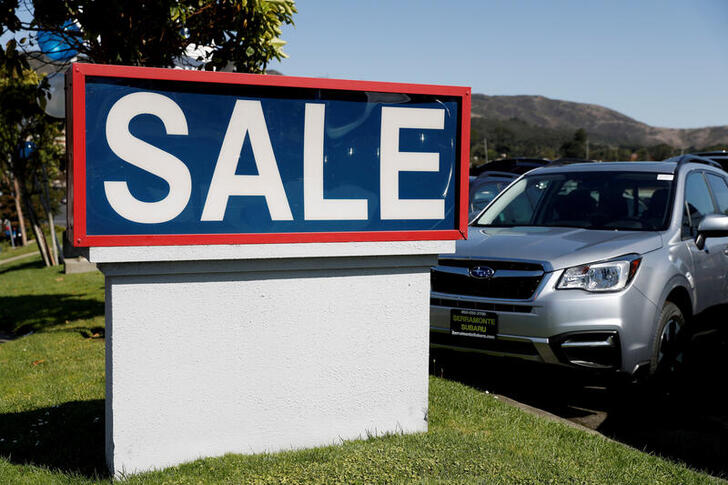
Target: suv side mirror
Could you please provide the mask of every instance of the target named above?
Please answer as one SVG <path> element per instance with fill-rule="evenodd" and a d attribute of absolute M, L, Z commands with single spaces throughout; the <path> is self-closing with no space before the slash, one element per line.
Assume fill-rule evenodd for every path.
<path fill-rule="evenodd" d="M 708 237 L 728 237 L 728 216 L 720 214 L 711 214 L 705 216 L 698 226 L 698 234 L 696 240 L 697 248 L 703 250 L 705 243 L 705 239 Z"/>

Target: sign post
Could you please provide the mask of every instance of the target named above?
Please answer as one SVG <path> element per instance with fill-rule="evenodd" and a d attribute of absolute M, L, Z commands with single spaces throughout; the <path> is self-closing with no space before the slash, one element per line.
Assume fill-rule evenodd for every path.
<path fill-rule="evenodd" d="M 325 445 L 385 433 L 426 431 L 429 318 L 429 270 L 438 253 L 454 251 L 454 240 L 466 237 L 470 91 L 466 88 L 73 64 L 67 74 L 70 238 L 106 276 L 106 452 L 111 474 L 138 472 L 225 453 L 256 453 Z"/>

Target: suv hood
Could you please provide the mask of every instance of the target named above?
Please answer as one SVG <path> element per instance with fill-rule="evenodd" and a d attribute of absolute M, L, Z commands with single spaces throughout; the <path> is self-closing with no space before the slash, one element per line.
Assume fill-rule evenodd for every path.
<path fill-rule="evenodd" d="M 457 241 L 456 252 L 451 255 L 441 255 L 441 257 L 527 261 L 537 261 L 543 263 L 545 271 L 552 271 L 574 266 L 605 260 L 632 253 L 643 254 L 660 248 L 663 244 L 660 234 L 656 232 L 591 230 L 576 228 L 550 227 L 532 227 L 528 226 L 503 228 L 470 226 L 468 230 L 468 240 Z"/>

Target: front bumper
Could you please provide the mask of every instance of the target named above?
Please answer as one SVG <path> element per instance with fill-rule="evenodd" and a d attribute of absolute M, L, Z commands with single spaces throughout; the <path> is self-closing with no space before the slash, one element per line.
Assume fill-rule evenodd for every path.
<path fill-rule="evenodd" d="M 638 365 L 648 361 L 653 329 L 657 308 L 633 284 L 623 291 L 612 293 L 590 293 L 583 290 L 555 290 L 561 271 L 546 273 L 533 297 L 527 300 L 506 300 L 431 292 L 431 347 L 518 358 L 545 363 L 633 372 Z M 492 339 L 450 334 L 450 311 L 457 308 L 489 311 L 498 314 L 498 334 Z"/>

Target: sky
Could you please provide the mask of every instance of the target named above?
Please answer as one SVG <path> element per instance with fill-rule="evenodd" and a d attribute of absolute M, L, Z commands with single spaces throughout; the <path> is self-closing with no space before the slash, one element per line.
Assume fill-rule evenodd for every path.
<path fill-rule="evenodd" d="M 491 95 L 537 95 L 604 106 L 653 126 L 681 128 L 728 125 L 728 0 L 632 0 L 479 1 L 475 0 L 446 1 L 410 0 L 383 1 L 345 0 L 299 0 L 294 27 L 285 26 L 282 38 L 288 42 L 285 50 L 290 58 L 268 65 L 285 75 L 470 86 L 473 92 Z"/>
<path fill-rule="evenodd" d="M 550 98 L 601 105 L 653 126 L 683 128 L 728 125 L 728 0 L 418 0 L 298 0 L 294 26 L 284 26 L 283 36 L 289 58 L 271 63 L 268 68 L 296 76 L 470 86 L 474 92 L 490 95 L 542 95 Z"/>

